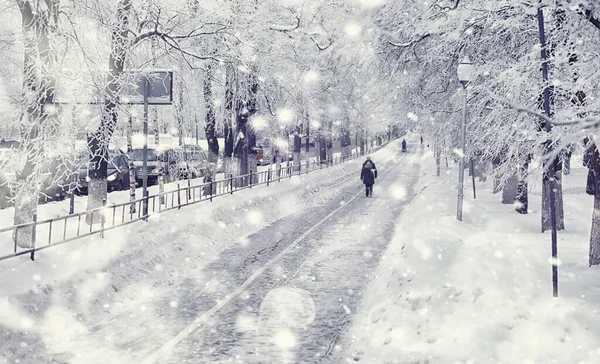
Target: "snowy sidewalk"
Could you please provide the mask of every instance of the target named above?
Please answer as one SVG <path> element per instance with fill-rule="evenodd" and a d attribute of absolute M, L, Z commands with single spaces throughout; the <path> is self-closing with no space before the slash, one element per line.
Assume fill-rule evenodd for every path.
<path fill-rule="evenodd" d="M 475 363 L 527 363 L 588 364 L 597 363 L 600 350 L 600 333 L 598 268 L 587 268 L 587 253 L 593 198 L 584 194 L 586 170 L 577 167 L 563 181 L 567 232 L 559 232 L 559 257 L 562 263 L 559 269 L 559 300 L 552 297 L 549 233 L 540 234 L 540 183 L 532 183 L 534 189 L 530 194 L 530 215 L 517 215 L 513 206 L 500 204 L 501 196 L 492 194 L 489 182 L 484 185 L 478 183 L 477 200 L 473 200 L 470 180 L 465 189 L 464 223 L 456 221 L 456 168 L 452 166 L 440 177 L 436 177 L 434 161 L 431 155 L 422 166 L 422 176 L 419 184 L 423 189 L 398 220 L 395 234 L 365 295 L 361 310 L 350 332 L 340 344 L 339 361 L 354 361 L 364 363 L 433 363 L 438 364 Z"/>

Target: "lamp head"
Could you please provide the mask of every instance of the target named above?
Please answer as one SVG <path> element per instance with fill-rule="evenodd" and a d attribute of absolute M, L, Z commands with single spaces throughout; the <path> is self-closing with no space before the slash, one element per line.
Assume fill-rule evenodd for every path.
<path fill-rule="evenodd" d="M 470 60 L 468 56 L 466 56 L 461 62 L 459 65 L 457 70 L 458 78 L 462 85 L 465 87 L 472 81 L 473 75 L 474 67 Z"/>

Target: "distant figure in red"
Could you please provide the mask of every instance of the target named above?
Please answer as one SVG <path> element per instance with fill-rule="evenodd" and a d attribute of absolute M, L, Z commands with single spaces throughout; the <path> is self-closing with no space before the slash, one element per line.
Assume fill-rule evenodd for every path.
<path fill-rule="evenodd" d="M 365 185 L 366 189 L 366 196 L 371 198 L 373 190 L 373 186 L 377 177 L 377 170 L 375 164 L 371 159 L 372 158 L 368 156 L 365 162 L 363 163 L 361 173 L 361 179 Z"/>

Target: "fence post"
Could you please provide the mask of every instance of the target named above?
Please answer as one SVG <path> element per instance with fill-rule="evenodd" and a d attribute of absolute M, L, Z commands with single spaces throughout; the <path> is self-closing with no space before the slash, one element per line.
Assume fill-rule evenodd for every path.
<path fill-rule="evenodd" d="M 104 238 L 104 236 L 105 220 L 107 200 L 105 199 L 102 200 L 101 221 L 101 230 L 100 234 L 101 238 Z"/>
<path fill-rule="evenodd" d="M 147 221 L 148 219 L 148 199 L 149 193 L 146 189 L 145 193 L 146 192 L 143 198 L 143 207 L 142 211 L 144 219 Z"/>
<path fill-rule="evenodd" d="M 187 180 L 188 184 L 187 197 L 188 203 L 191 198 L 191 180 L 188 178 Z"/>
<path fill-rule="evenodd" d="M 181 207 L 181 202 L 180 189 L 180 185 L 181 184 L 177 183 L 177 191 L 178 205 L 178 209 L 182 208 Z"/>
<path fill-rule="evenodd" d="M 233 175 L 234 174 L 230 173 L 229 183 L 230 187 L 230 194 L 233 194 Z"/>
<path fill-rule="evenodd" d="M 32 235 L 32 241 L 33 249 L 30 255 L 30 259 L 33 261 L 35 261 L 35 250 L 36 242 L 37 218 L 37 213 L 34 213 L 33 216 Z"/>
<path fill-rule="evenodd" d="M 253 170 L 254 169 L 250 168 L 249 175 L 249 188 L 252 188 L 253 180 Z"/>
<path fill-rule="evenodd" d="M 74 212 L 74 207 L 75 195 L 73 190 L 71 190 L 70 193 L 70 200 L 69 213 L 71 216 Z"/>
<path fill-rule="evenodd" d="M 140 207 L 142 207 L 142 214 L 145 210 L 145 212 L 142 217 L 145 221 L 148 221 L 148 197 L 150 194 L 147 190 L 146 193 L 143 197 L 142 195 L 142 202 Z M 140 217 L 139 214 L 139 209 L 138 212 L 138 218 Z"/>

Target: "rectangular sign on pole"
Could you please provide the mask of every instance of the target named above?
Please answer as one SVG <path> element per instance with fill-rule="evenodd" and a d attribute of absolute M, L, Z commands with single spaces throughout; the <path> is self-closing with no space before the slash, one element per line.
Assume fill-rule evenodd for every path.
<path fill-rule="evenodd" d="M 121 95 L 121 104 L 144 104 L 144 90 L 145 84 L 147 81 L 147 105 L 169 105 L 173 103 L 173 71 L 152 70 L 146 71 L 129 71 L 122 80 Z"/>

